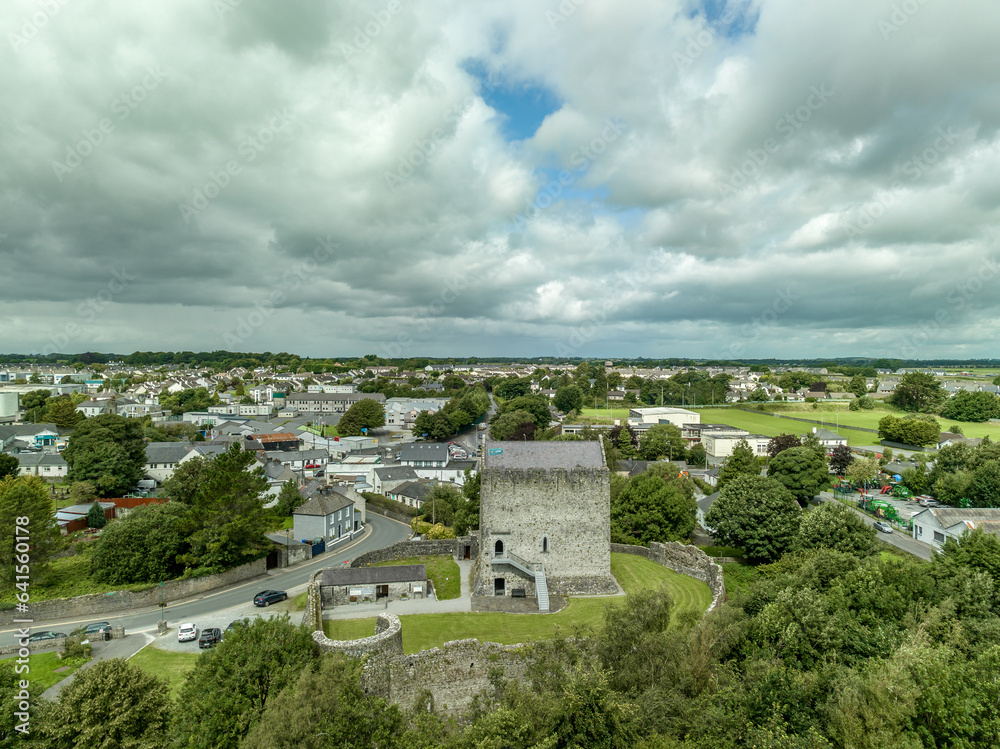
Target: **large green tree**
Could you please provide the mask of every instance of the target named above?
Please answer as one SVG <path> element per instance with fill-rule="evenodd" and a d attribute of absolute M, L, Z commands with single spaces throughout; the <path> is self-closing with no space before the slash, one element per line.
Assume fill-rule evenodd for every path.
<path fill-rule="evenodd" d="M 531 425 L 532 433 L 537 426 L 533 414 L 525 410 L 507 411 L 493 419 L 490 428 L 491 437 L 495 440 L 510 440 L 522 431 L 525 425 Z"/>
<path fill-rule="evenodd" d="M 337 425 L 337 430 L 341 436 L 360 436 L 363 429 L 370 431 L 385 426 L 385 410 L 383 404 L 371 398 L 365 398 L 354 403 L 343 415 Z"/>
<path fill-rule="evenodd" d="M 761 467 L 751 447 L 745 439 L 741 439 L 735 445 L 732 454 L 725 459 L 719 471 L 718 486 L 720 490 L 730 482 L 741 476 L 760 476 Z"/>
<path fill-rule="evenodd" d="M 802 444 L 801 439 L 796 435 L 792 434 L 782 433 L 772 438 L 769 442 L 767 448 L 768 457 L 772 458 L 783 451 L 795 447 L 800 447 Z"/>
<path fill-rule="evenodd" d="M 678 427 L 671 424 L 658 424 L 651 427 L 641 436 L 639 449 L 641 457 L 646 460 L 657 460 L 663 457 L 673 460 L 680 458 L 685 454 L 686 446 Z"/>
<path fill-rule="evenodd" d="M 777 480 L 802 502 L 810 500 L 830 485 L 830 477 L 825 459 L 809 448 L 804 446 L 783 451 L 769 462 L 768 476 Z"/>
<path fill-rule="evenodd" d="M 932 375 L 919 372 L 911 372 L 904 375 L 891 395 L 887 398 L 887 402 L 903 411 L 918 412 L 933 412 L 939 408 L 946 396 L 939 383 Z"/>
<path fill-rule="evenodd" d="M 178 558 L 191 570 L 196 569 L 214 572 L 225 570 L 263 556 L 273 545 L 263 534 L 274 527 L 277 516 L 264 508 L 268 485 L 262 466 L 254 466 L 255 456 L 234 443 L 228 451 L 207 460 L 207 465 L 202 466 L 201 482 L 189 500 L 182 527 L 188 538 L 189 549 Z"/>
<path fill-rule="evenodd" d="M 781 483 L 770 477 L 743 475 L 733 479 L 722 489 L 706 516 L 706 524 L 712 529 L 711 534 L 723 545 L 742 549 L 748 558 L 761 561 L 773 561 L 798 544 L 802 513 L 794 495 Z"/>
<path fill-rule="evenodd" d="M 284 482 L 277 498 L 275 508 L 279 515 L 283 517 L 290 517 L 298 507 L 302 505 L 304 501 L 296 482 L 290 479 Z"/>
<path fill-rule="evenodd" d="M 845 445 L 837 445 L 831 452 L 829 460 L 830 467 L 838 474 L 843 474 L 849 466 L 855 459 L 849 448 Z"/>
<path fill-rule="evenodd" d="M 858 398 L 865 396 L 868 391 L 866 378 L 860 373 L 853 376 L 846 387 L 847 392 L 851 392 Z"/>
<path fill-rule="evenodd" d="M 74 481 L 86 480 L 92 482 L 102 497 L 120 496 L 134 488 L 143 477 L 146 462 L 145 443 L 142 424 L 138 420 L 125 418 L 112 414 L 103 414 L 86 420 L 78 426 L 70 437 L 66 448 L 62 454 L 69 467 L 68 477 Z"/>
<path fill-rule="evenodd" d="M 57 703 L 51 708 L 43 711 L 37 725 L 32 725 L 33 732 L 42 747 L 87 747 L 91 749 L 166 749 L 172 745 L 172 738 L 168 730 L 174 706 L 166 681 L 120 657 L 98 662 L 76 674 L 72 682 L 61 691 Z"/>
<path fill-rule="evenodd" d="M 128 515 L 113 522 L 103 530 L 90 555 L 90 573 L 95 581 L 112 585 L 159 582 L 179 576 L 184 570 L 177 558 L 187 546 L 182 528 L 184 517 L 189 508 L 178 502 L 169 502 L 163 505 L 150 505 L 134 509 Z"/>
<path fill-rule="evenodd" d="M 941 411 L 942 418 L 968 422 L 981 422 L 1000 417 L 1000 397 L 988 392 L 973 392 L 961 391 L 946 401 Z"/>
<path fill-rule="evenodd" d="M 696 510 L 694 500 L 683 491 L 674 481 L 656 473 L 647 471 L 631 479 L 611 505 L 611 534 L 613 542 L 646 545 L 652 541 L 664 542 L 686 539 L 694 529 Z"/>
<path fill-rule="evenodd" d="M 190 749 L 212 749 L 238 746 L 241 740 L 256 725 L 271 699 L 298 680 L 300 673 L 311 667 L 319 654 L 310 632 L 303 626 L 294 626 L 286 615 L 279 618 L 253 618 L 249 624 L 228 632 L 222 643 L 199 657 L 185 682 L 178 699 L 178 705 L 198 707 L 177 710 L 174 734 L 175 744 Z M 322 746 L 331 742 L 315 744 Z"/>
<path fill-rule="evenodd" d="M 81 412 L 77 411 L 70 397 L 60 397 L 52 399 L 49 403 L 47 418 L 60 429 L 70 429 L 74 427 L 85 418 Z"/>
<path fill-rule="evenodd" d="M 799 531 L 799 544 L 804 549 L 827 548 L 857 556 L 868 556 L 876 550 L 876 531 L 873 527 L 848 506 L 831 500 L 804 514 Z"/>
<path fill-rule="evenodd" d="M 15 456 L 5 453 L 0 453 L 0 480 L 8 476 L 17 476 L 19 473 L 19 461 Z"/>
<path fill-rule="evenodd" d="M 575 385 L 570 385 L 557 388 L 553 403 L 556 409 L 565 413 L 572 411 L 579 411 L 583 402 L 583 394 L 579 387 Z"/>
<path fill-rule="evenodd" d="M 933 418 L 929 420 L 908 417 L 901 419 L 890 414 L 882 418 L 878 423 L 879 438 L 912 446 L 922 446 L 937 442 L 940 432 L 940 427 Z"/>
<path fill-rule="evenodd" d="M 0 546 L 0 582 L 5 589 L 14 584 L 16 575 L 25 574 L 24 564 L 30 570 L 29 579 L 41 573 L 53 555 L 62 546 L 61 535 L 53 517 L 55 509 L 49 487 L 37 476 L 8 476 L 0 480 L 0 525 L 4 530 L 5 536 Z M 18 542 L 31 547 L 26 551 L 18 550 Z M 18 537 L 25 539 L 19 542 Z"/>
<path fill-rule="evenodd" d="M 1000 506 L 1000 461 L 990 461 L 976 468 L 972 475 L 968 488 L 968 496 L 972 507 L 983 508 L 990 508 Z"/>

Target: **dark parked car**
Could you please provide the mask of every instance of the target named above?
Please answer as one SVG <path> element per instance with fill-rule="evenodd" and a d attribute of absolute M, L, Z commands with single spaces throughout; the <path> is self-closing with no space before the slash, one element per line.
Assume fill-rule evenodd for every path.
<path fill-rule="evenodd" d="M 35 642 L 60 638 L 64 638 L 68 635 L 62 633 L 47 631 L 41 631 L 31 634 L 28 638 L 28 642 Z"/>
<path fill-rule="evenodd" d="M 257 594 L 253 600 L 254 605 L 259 607 L 268 606 L 273 603 L 287 600 L 288 597 L 286 591 L 267 590 Z"/>
<path fill-rule="evenodd" d="M 198 642 L 199 648 L 211 647 L 219 643 L 222 638 L 222 631 L 218 628 L 204 628 L 201 632 Z"/>
<path fill-rule="evenodd" d="M 88 625 L 78 628 L 72 631 L 72 636 L 95 637 L 99 639 L 106 637 L 110 637 L 111 629 L 111 624 L 107 621 L 88 624 Z"/>

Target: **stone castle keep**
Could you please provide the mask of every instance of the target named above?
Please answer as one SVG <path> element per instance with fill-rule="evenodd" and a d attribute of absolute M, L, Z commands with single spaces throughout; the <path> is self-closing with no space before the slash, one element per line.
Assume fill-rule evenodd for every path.
<path fill-rule="evenodd" d="M 536 596 L 540 611 L 548 611 L 548 594 L 614 594 L 619 590 L 610 572 L 610 475 L 600 442 L 510 442 L 488 442 L 483 456 L 480 513 L 480 553 L 476 562 L 472 594 L 476 596 Z"/>

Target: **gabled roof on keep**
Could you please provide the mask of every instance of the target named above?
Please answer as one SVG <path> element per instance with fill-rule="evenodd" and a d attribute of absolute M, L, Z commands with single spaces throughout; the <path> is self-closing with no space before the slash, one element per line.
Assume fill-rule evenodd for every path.
<path fill-rule="evenodd" d="M 382 567 L 336 568 L 328 568 L 323 570 L 320 582 L 321 586 L 339 586 L 384 584 L 393 583 L 427 581 L 426 565 L 395 565 Z"/>
<path fill-rule="evenodd" d="M 606 468 L 603 452 L 600 443 L 595 441 L 546 442 L 525 441 L 487 441 L 484 453 L 484 468 L 512 469 L 553 468 Z M 500 454 L 489 454 L 496 450 L 500 450 Z"/>
<path fill-rule="evenodd" d="M 319 494 L 314 496 L 302 505 L 294 510 L 293 515 L 329 516 L 335 512 L 349 506 L 354 505 L 351 501 L 339 493 L 334 493 L 330 496 Z"/>

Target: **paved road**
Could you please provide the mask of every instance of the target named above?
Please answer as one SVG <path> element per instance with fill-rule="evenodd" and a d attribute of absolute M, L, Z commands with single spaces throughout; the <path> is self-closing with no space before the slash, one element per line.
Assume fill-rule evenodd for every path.
<path fill-rule="evenodd" d="M 305 585 L 315 570 L 344 563 L 367 551 L 385 547 L 406 539 L 411 532 L 408 526 L 372 513 L 367 513 L 368 531 L 347 546 L 321 555 L 310 561 L 287 568 L 270 570 L 267 574 L 248 581 L 168 604 L 162 614 L 172 628 L 180 622 L 192 621 L 204 626 L 214 625 L 254 613 L 271 612 L 278 613 L 289 608 L 287 603 L 263 609 L 252 606 L 252 596 L 261 590 L 270 588 L 288 591 L 292 598 L 305 589 Z M 161 615 L 159 607 L 148 607 L 125 614 L 113 615 L 95 615 L 82 618 L 38 621 L 31 625 L 33 630 L 49 629 L 67 632 L 77 626 L 94 621 L 108 621 L 117 626 L 124 626 L 127 633 L 156 632 Z M 8 642 L 16 630 L 12 627 L 0 631 L 0 642 Z"/>
<path fill-rule="evenodd" d="M 890 534 L 878 533 L 879 540 L 926 560 L 932 559 L 935 553 L 934 547 L 929 544 L 917 540 L 900 531 L 895 531 Z M 873 525 L 875 521 L 872 517 L 854 508 L 851 508 L 857 515 L 866 521 L 869 525 Z M 832 492 L 822 492 L 820 498 L 824 501 L 835 501 Z"/>

